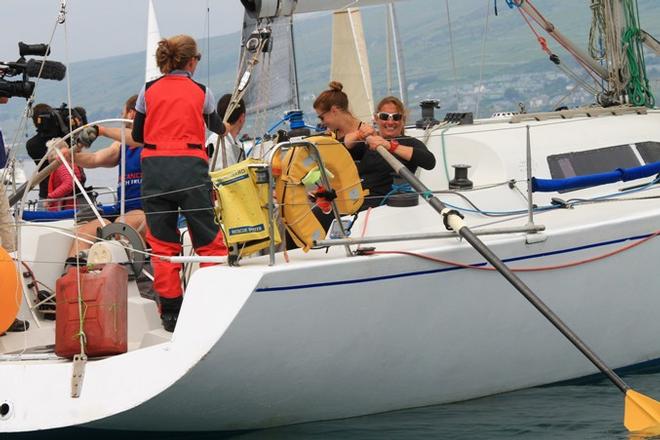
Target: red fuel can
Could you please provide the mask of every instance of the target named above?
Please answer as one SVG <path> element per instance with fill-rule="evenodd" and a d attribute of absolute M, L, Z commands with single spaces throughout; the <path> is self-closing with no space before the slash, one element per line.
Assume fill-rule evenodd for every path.
<path fill-rule="evenodd" d="M 75 267 L 69 268 L 66 274 L 58 279 L 56 285 L 56 329 L 55 352 L 58 356 L 71 358 L 80 352 L 80 317 L 78 299 L 78 286 L 80 286 L 82 301 L 82 318 L 85 337 L 85 352 L 89 357 L 119 354 L 127 352 L 127 306 L 128 272 L 122 265 L 112 263 L 104 265 L 102 269 L 91 271 L 84 267 L 80 267 L 80 282 L 78 282 L 78 274 Z"/>

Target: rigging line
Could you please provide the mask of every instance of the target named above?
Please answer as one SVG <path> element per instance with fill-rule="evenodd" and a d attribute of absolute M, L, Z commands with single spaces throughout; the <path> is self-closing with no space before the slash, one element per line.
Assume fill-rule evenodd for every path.
<path fill-rule="evenodd" d="M 207 29 L 206 36 L 207 40 L 206 44 L 207 48 L 207 52 L 206 56 L 207 60 L 207 84 L 209 88 L 211 88 L 210 79 L 210 64 L 211 60 L 210 45 L 210 0 L 207 0 L 206 7 L 206 31 Z"/>
<path fill-rule="evenodd" d="M 656 231 L 648 236 L 611 251 L 591 257 L 554 265 L 521 267 L 509 269 L 515 272 L 532 272 L 556 270 L 573 267 L 605 259 L 624 252 L 647 242 L 660 235 L 660 231 Z M 372 251 L 365 254 L 383 255 L 390 254 L 404 255 L 411 256 L 451 266 L 484 271 L 497 271 L 494 267 L 485 265 L 488 263 L 468 264 L 450 260 L 446 260 L 419 253 L 407 251 Z"/>
<path fill-rule="evenodd" d="M 79 267 L 79 249 L 78 242 L 76 239 L 74 243 L 76 255 L 76 260 L 77 276 L 76 276 L 78 296 L 78 316 L 80 323 L 79 333 L 78 333 L 80 345 L 80 354 L 83 359 L 85 358 L 85 347 L 86 337 L 84 329 L 84 318 L 82 294 L 82 286 Z M 67 84 L 67 99 L 69 111 L 69 133 L 73 132 L 71 89 L 71 83 L 70 78 L 71 76 L 69 58 L 69 49 L 68 28 L 66 18 L 66 1 L 62 0 L 62 14 L 64 27 L 65 45 L 65 62 L 68 72 L 66 76 Z M 72 168 L 70 168 L 59 149 L 59 145 L 55 144 L 52 147 L 62 161 L 62 165 L 64 165 L 70 173 L 75 183 L 73 187 L 73 195 L 76 196 L 76 186 L 82 186 L 75 175 L 75 155 L 71 155 Z M 82 189 L 83 194 L 91 206 L 89 198 L 84 189 Z M 77 209 L 74 212 L 74 222 L 77 222 Z M 69 138 L 69 145 L 73 146 L 73 138 Z M 103 226 L 104 222 L 99 216 L 99 220 Z M 98 216 L 98 210 L 94 213 Z"/>
<path fill-rule="evenodd" d="M 451 25 L 451 21 L 449 5 L 449 0 L 445 0 L 445 3 L 447 15 L 447 20 L 450 44 L 452 65 L 454 86 L 455 90 L 456 98 L 456 110 L 459 111 L 459 93 L 458 86 L 457 71 L 455 57 L 455 52 L 453 38 L 453 34 Z"/>
<path fill-rule="evenodd" d="M 486 15 L 483 33 L 482 39 L 481 54 L 480 66 L 479 73 L 479 81 L 477 90 L 477 94 L 475 108 L 475 117 L 479 117 L 479 106 L 482 93 L 483 79 L 483 70 L 485 59 L 485 52 L 487 39 L 489 19 L 490 13 L 490 0 L 486 0 Z"/>
<path fill-rule="evenodd" d="M 536 16 L 524 12 L 522 8 L 517 8 L 521 15 L 523 17 L 541 45 L 544 51 L 550 55 L 552 54 L 547 45 L 545 38 L 541 37 L 537 31 L 536 31 L 527 17 L 528 15 L 540 28 L 545 30 L 544 24 L 538 20 Z M 572 55 L 576 62 L 582 66 L 592 77 L 597 84 L 600 79 L 589 65 L 584 62 L 572 48 L 566 45 L 561 41 L 552 33 L 545 31 L 570 54 Z M 526 0 L 539 17 L 545 20 L 542 14 L 533 6 L 529 0 Z"/>

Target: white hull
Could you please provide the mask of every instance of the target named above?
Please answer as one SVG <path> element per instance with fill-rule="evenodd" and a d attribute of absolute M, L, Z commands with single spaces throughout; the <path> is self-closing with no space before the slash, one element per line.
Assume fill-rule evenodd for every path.
<path fill-rule="evenodd" d="M 84 424 L 104 428 L 142 430 L 237 430 L 359 415 L 457 401 L 584 376 L 597 370 L 497 273 L 457 268 L 404 255 L 377 255 L 346 258 L 340 246 L 328 252 L 291 253 L 292 262 L 266 266 L 264 258 L 246 259 L 241 268 L 211 267 L 193 273 L 176 331 L 170 341 L 165 331 L 144 329 L 132 333 L 129 353 L 88 363 L 81 398 L 70 398 L 71 363 L 63 361 L 26 361 L 0 362 L 0 402 L 10 402 L 12 412 L 0 422 L 1 431 L 23 431 Z M 617 368 L 660 358 L 660 323 L 656 318 L 660 297 L 657 269 L 660 240 L 653 239 L 617 255 L 569 268 L 522 273 L 521 277 L 609 366 Z M 660 205 L 652 199 L 579 206 L 575 208 L 549 211 L 535 217 L 536 222 L 546 226 L 545 239 L 534 243 L 524 233 L 483 237 L 511 267 L 547 266 L 578 261 L 610 252 L 660 229 Z M 487 126 L 458 127 L 445 145 L 449 163 L 472 163 L 471 177 L 477 185 L 524 178 L 524 125 L 500 123 Z M 533 123 L 534 176 L 548 177 L 545 155 L 576 150 L 576 143 L 587 149 L 660 138 L 660 113 L 643 116 L 621 116 L 561 123 L 561 130 L 550 128 L 554 123 Z M 423 204 L 412 208 L 379 208 L 371 212 L 367 227 L 367 236 L 412 232 L 441 232 L 445 227 L 431 208 Z M 467 244 L 451 239 L 376 244 L 378 250 L 404 250 L 470 264 L 484 261 Z M 489 209 L 524 209 L 526 203 L 516 191 L 500 186 L 466 193 L 479 206 Z M 420 175 L 431 188 L 446 188 L 439 138 L 433 137 L 429 144 L 439 161 L 435 171 Z M 627 184 L 612 184 L 559 196 L 566 198 L 608 194 Z M 503 217 L 504 226 L 523 226 L 527 217 Z M 471 214 L 465 220 L 474 227 L 493 220 Z M 456 195 L 442 196 L 443 200 L 464 206 Z M 364 214 L 353 228 L 354 236 L 363 228 Z M 155 307 L 139 305 L 153 320 Z M 535 202 L 543 205 L 552 195 L 539 195 Z M 657 187 L 642 195 L 660 195 Z M 631 128 L 626 139 L 620 128 Z M 20 342 L 20 333 L 7 336 Z"/>

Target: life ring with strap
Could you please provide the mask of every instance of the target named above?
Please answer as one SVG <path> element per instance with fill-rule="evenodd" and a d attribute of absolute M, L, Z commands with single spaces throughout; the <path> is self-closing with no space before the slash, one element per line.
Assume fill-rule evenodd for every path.
<path fill-rule="evenodd" d="M 7 251 L 0 247 L 0 334 L 6 332 L 10 327 L 16 318 L 18 314 L 21 303 L 21 298 L 20 275 L 15 263 Z"/>
<path fill-rule="evenodd" d="M 316 144 L 321 157 L 329 182 L 329 188 L 325 187 L 321 181 L 320 169 L 313 156 L 307 148 L 298 147 L 282 150 L 280 155 L 273 157 L 272 167 L 276 178 L 276 197 L 280 205 L 280 214 L 284 224 L 294 242 L 307 253 L 313 245 L 313 241 L 325 238 L 326 231 L 312 210 L 316 205 L 325 214 L 331 213 L 331 201 L 335 203 L 340 215 L 354 214 L 361 206 L 368 191 L 363 190 L 357 168 L 347 149 L 332 136 L 313 136 L 303 140 Z"/>

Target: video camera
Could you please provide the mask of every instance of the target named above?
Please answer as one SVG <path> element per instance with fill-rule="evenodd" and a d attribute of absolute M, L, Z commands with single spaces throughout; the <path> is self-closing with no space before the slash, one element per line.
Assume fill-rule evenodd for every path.
<path fill-rule="evenodd" d="M 27 44 L 18 42 L 20 58 L 15 62 L 4 62 L 0 61 L 0 97 L 22 97 L 28 99 L 32 94 L 35 86 L 34 82 L 28 80 L 29 77 L 37 77 L 59 81 L 65 78 L 66 68 L 62 63 L 55 61 L 40 60 L 32 59 L 26 60 L 25 56 L 46 56 L 50 54 L 50 48 L 45 44 Z M 22 80 L 18 81 L 8 81 L 3 78 L 17 76 L 22 74 Z"/>
<path fill-rule="evenodd" d="M 59 108 L 54 108 L 47 112 L 39 114 L 36 119 L 36 127 L 38 132 L 50 137 L 63 137 L 69 133 L 70 126 L 74 129 L 87 123 L 86 111 L 81 107 L 77 107 L 69 109 L 64 102 Z"/>

